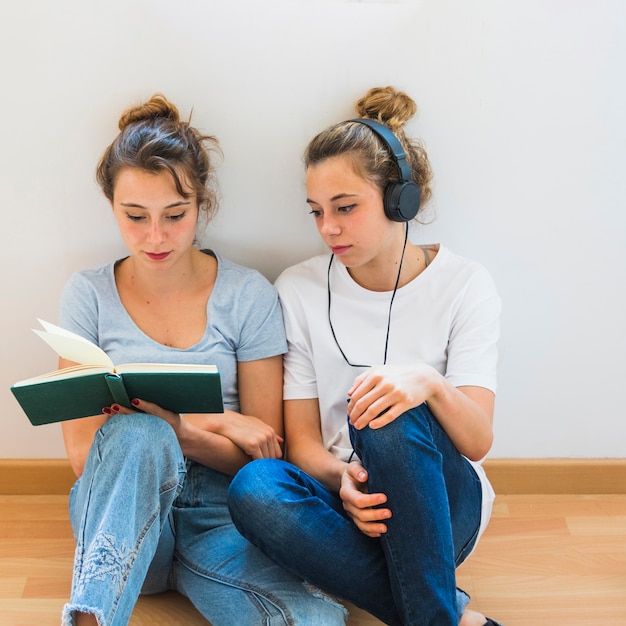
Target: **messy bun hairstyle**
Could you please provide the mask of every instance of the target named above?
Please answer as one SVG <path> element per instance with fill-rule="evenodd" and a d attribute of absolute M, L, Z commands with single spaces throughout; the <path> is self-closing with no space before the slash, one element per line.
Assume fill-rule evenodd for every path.
<path fill-rule="evenodd" d="M 178 193 L 185 198 L 191 195 L 186 189 L 190 186 L 197 199 L 199 208 L 209 220 L 217 210 L 217 186 L 210 156 L 212 150 L 221 154 L 217 139 L 212 136 L 203 135 L 188 123 L 181 121 L 178 109 L 161 94 L 155 94 L 147 102 L 132 107 L 123 112 L 119 120 L 120 133 L 105 151 L 97 167 L 96 178 L 105 196 L 112 202 L 117 178 L 123 168 L 136 168 L 156 174 L 167 170 L 172 176 Z"/>
<path fill-rule="evenodd" d="M 317 135 L 309 144 L 304 155 L 305 167 L 313 166 L 331 157 L 348 154 L 353 156 L 353 166 L 357 174 L 377 185 L 383 193 L 389 183 L 399 182 L 399 174 L 395 159 L 381 139 L 365 125 L 349 121 L 344 121 L 328 128 Z M 426 152 L 420 141 L 406 138 L 404 126 L 417 112 L 416 103 L 405 93 L 397 90 L 392 86 L 372 88 L 356 102 L 355 109 L 358 117 L 371 119 L 387 126 L 396 136 L 404 149 L 412 175 L 412 180 L 419 185 L 421 192 L 420 212 L 431 196 L 430 182 L 432 178 L 432 172 Z"/>

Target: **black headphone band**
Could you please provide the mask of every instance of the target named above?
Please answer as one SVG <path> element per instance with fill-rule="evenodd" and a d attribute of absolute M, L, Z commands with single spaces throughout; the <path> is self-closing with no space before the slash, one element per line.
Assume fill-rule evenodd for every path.
<path fill-rule="evenodd" d="M 369 127 L 383 142 L 392 156 L 398 170 L 400 178 L 399 182 L 390 182 L 384 191 L 383 198 L 383 203 L 386 216 L 393 221 L 402 222 L 407 222 L 413 219 L 419 211 L 421 195 L 420 188 L 412 179 L 411 168 L 408 163 L 406 154 L 398 138 L 387 126 L 368 118 L 358 118 L 347 121 L 361 124 Z"/>
<path fill-rule="evenodd" d="M 409 182 L 412 180 L 411 169 L 407 161 L 406 154 L 399 140 L 393 132 L 386 126 L 374 120 L 366 118 L 350 119 L 350 122 L 359 123 L 368 126 L 386 145 L 393 156 L 400 175 L 400 182 Z"/>

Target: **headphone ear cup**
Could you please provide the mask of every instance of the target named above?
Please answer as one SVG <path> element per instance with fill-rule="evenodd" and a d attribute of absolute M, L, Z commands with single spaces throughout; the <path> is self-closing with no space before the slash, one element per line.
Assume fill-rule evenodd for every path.
<path fill-rule="evenodd" d="M 385 214 L 390 220 L 400 222 L 406 222 L 411 220 L 417 215 L 420 204 L 420 190 L 418 185 L 412 181 L 389 184 L 385 191 L 383 201 Z"/>
<path fill-rule="evenodd" d="M 381 140 L 386 146 L 397 167 L 400 181 L 389 184 L 384 191 L 383 198 L 384 212 L 390 220 L 400 222 L 407 222 L 411 220 L 417 215 L 420 205 L 421 192 L 419 186 L 412 180 L 410 167 L 405 153 L 400 141 L 388 127 L 374 120 L 364 118 L 349 120 L 369 127 Z"/>

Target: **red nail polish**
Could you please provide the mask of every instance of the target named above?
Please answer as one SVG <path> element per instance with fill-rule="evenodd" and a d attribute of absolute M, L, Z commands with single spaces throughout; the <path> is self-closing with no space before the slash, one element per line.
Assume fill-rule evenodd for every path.
<path fill-rule="evenodd" d="M 113 412 L 118 412 L 120 410 L 120 406 L 116 404 L 112 405 Z"/>
<path fill-rule="evenodd" d="M 104 407 L 102 410 L 102 412 L 109 415 L 113 413 L 109 407 Z"/>
<path fill-rule="evenodd" d="M 137 406 L 138 406 L 140 402 L 139 401 L 138 399 L 134 399 L 131 401 L 132 405 Z"/>

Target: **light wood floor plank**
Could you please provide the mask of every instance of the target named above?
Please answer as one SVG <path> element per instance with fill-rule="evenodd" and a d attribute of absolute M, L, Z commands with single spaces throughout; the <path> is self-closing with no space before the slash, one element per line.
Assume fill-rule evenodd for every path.
<path fill-rule="evenodd" d="M 626 495 L 516 494 L 498 496 L 491 523 L 470 559 L 458 569 L 458 584 L 472 595 L 471 607 L 503 622 L 507 626 L 626 626 Z M 74 547 L 74 543 L 67 515 L 67 496 L 0 496 L 0 626 L 59 626 L 61 610 L 69 595 Z M 129 626 L 204 626 L 208 624 L 185 598 L 173 592 L 140 598 Z M 379 621 L 351 606 L 349 626 L 381 626 Z"/>

